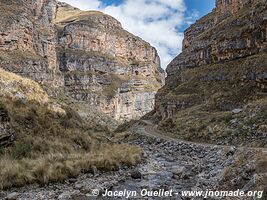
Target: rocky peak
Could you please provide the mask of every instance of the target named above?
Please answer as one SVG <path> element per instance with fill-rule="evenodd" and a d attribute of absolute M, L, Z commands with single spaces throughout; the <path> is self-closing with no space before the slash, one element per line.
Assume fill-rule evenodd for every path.
<path fill-rule="evenodd" d="M 157 53 L 155 49 L 148 43 L 124 30 L 119 22 L 110 16 L 97 11 L 82 11 L 65 4 L 59 4 L 55 21 L 56 23 L 62 30 L 59 43 L 63 46 L 67 46 L 73 49 L 84 50 L 88 52 L 92 51 L 97 52 L 101 52 L 105 54 L 109 55 L 113 57 L 119 57 L 127 60 L 138 61 L 152 61 L 159 66 L 159 58 Z"/>
<path fill-rule="evenodd" d="M 118 28 L 122 29 L 121 23 L 111 16 L 103 13 L 99 11 L 82 11 L 65 3 L 61 2 L 57 2 L 57 10 L 56 14 L 55 23 L 59 24 L 59 25 L 63 26 L 69 23 L 79 23 L 77 22 L 83 23 L 88 26 L 112 30 L 114 28 Z"/>

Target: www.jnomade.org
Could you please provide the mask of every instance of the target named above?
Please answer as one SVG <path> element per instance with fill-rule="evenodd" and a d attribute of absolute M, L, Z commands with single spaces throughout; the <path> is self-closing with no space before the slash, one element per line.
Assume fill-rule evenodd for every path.
<path fill-rule="evenodd" d="M 125 190 L 116 191 L 112 191 L 106 190 L 101 195 L 101 196 L 108 197 L 124 197 L 127 199 L 131 197 L 139 197 L 137 196 L 146 197 L 170 197 L 180 195 L 178 196 L 189 197 L 202 197 L 206 198 L 211 197 L 255 197 L 259 199 L 263 198 L 263 191 L 250 191 L 246 192 L 241 190 L 229 191 L 214 191 L 210 190 L 200 191 L 186 191 L 176 192 L 172 190 L 163 190 L 165 189 L 153 190 L 143 189 L 139 191 L 133 191 L 125 189 Z M 93 194 L 94 196 L 98 196 L 99 194 L 99 190 L 93 190 Z"/>

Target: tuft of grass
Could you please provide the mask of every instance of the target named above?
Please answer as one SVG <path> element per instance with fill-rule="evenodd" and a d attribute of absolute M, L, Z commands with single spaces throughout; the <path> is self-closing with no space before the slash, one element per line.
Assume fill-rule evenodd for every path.
<path fill-rule="evenodd" d="M 23 78 L 20 76 L 13 73 L 8 72 L 0 68 L 0 96 L 9 98 L 14 99 L 24 99 L 28 101 L 34 101 L 42 103 L 47 103 L 48 101 L 48 95 L 44 91 L 39 84 L 32 80 L 31 79 Z"/>
<path fill-rule="evenodd" d="M 8 157 L 0 158 L 0 188 L 2 189 L 12 187 L 19 187 L 24 185 L 33 183 L 46 184 L 50 182 L 57 182 L 62 181 L 68 178 L 74 177 L 82 173 L 92 172 L 96 169 L 100 171 L 111 171 L 120 169 L 123 166 L 129 166 L 136 165 L 141 159 L 142 151 L 140 148 L 127 145 L 120 145 L 115 144 L 111 145 L 105 145 L 100 148 L 96 149 L 89 153 L 60 154 L 49 154 L 40 156 L 35 159 L 24 158 L 19 160 Z"/>

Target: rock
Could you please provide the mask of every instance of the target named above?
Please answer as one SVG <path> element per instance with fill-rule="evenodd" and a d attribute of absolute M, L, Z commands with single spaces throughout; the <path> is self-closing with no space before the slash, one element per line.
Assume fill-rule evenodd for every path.
<path fill-rule="evenodd" d="M 15 139 L 15 132 L 12 127 L 8 113 L 6 109 L 1 107 L 1 104 L 0 106 L 0 147 L 2 147 L 7 146 L 13 143 Z"/>
<path fill-rule="evenodd" d="M 9 58 L 0 61 L 0 67 L 8 71 L 33 79 L 39 83 L 49 85 L 53 87 L 64 87 L 70 96 L 79 101 L 87 102 L 87 104 L 96 108 L 102 112 L 115 119 L 121 121 L 137 119 L 149 112 L 153 110 L 156 91 L 164 84 L 164 72 L 160 67 L 160 60 L 155 48 L 140 38 L 133 35 L 124 30 L 121 25 L 117 20 L 110 16 L 100 12 L 90 11 L 83 12 L 66 4 L 51 0 L 45 0 L 30 1 L 20 0 L 20 14 L 10 13 L 9 18 L 1 18 L 0 39 L 0 51 L 5 53 L 3 58 Z M 9 3 L 5 2 L 1 3 L 3 10 L 8 10 L 10 6 L 16 8 L 16 0 Z"/>
<path fill-rule="evenodd" d="M 188 173 L 187 175 L 186 168 L 184 167 L 176 166 L 172 168 L 173 179 L 174 178 L 179 180 L 180 179 L 187 179 L 188 177 Z"/>
<path fill-rule="evenodd" d="M 59 49 L 58 53 L 59 61 L 59 68 L 64 77 L 65 85 L 71 96 L 80 101 L 85 101 L 117 120 L 123 121 L 138 118 L 149 112 L 153 109 L 156 91 L 164 84 L 164 72 L 160 68 L 159 57 L 155 49 L 146 42 L 124 30 L 119 22 L 110 16 L 99 12 L 84 12 L 84 16 L 78 18 L 74 15 L 68 17 L 75 19 L 75 23 L 66 23 L 62 18 L 57 18 L 56 22 L 59 27 L 63 27 L 63 32 L 59 36 Z M 57 12 L 59 16 L 66 14 L 69 10 L 73 12 L 82 12 L 64 4 L 59 4 Z"/>
<path fill-rule="evenodd" d="M 67 181 L 70 183 L 75 183 L 77 180 L 78 179 L 72 178 Z"/>
<path fill-rule="evenodd" d="M 136 179 L 141 179 L 142 177 L 142 175 L 140 171 L 136 170 L 135 170 L 130 173 L 131 177 L 131 178 Z"/>
<path fill-rule="evenodd" d="M 69 192 L 65 192 L 63 193 L 58 196 L 58 200 L 70 200 L 73 194 Z"/>
<path fill-rule="evenodd" d="M 155 116 L 158 116 L 160 120 L 159 124 L 161 129 L 168 131 L 188 140 L 199 140 L 209 142 L 213 141 L 219 144 L 225 144 L 221 141 L 226 141 L 234 145 L 241 144 L 238 139 L 231 136 L 233 132 L 246 132 L 250 134 L 250 139 L 246 140 L 246 146 L 250 144 L 255 131 L 251 130 L 247 130 L 243 131 L 245 117 L 252 118 L 254 111 L 248 109 L 252 102 L 253 107 L 264 105 L 266 101 L 265 97 L 259 94 L 266 94 L 266 63 L 267 55 L 266 51 L 267 47 L 266 38 L 266 22 L 264 18 L 266 11 L 266 2 L 262 0 L 246 0 L 234 1 L 216 0 L 216 7 L 212 12 L 198 20 L 185 31 L 182 52 L 173 59 L 166 69 L 167 75 L 165 86 L 156 94 L 155 111 Z M 218 112 L 225 112 L 231 111 L 234 115 L 242 112 L 243 116 L 236 115 L 236 123 L 232 127 L 228 127 L 228 121 L 232 120 L 230 116 L 225 117 L 222 122 L 218 123 L 222 118 Z M 265 118 L 263 112 L 256 112 L 262 120 Z M 199 121 L 203 121 L 201 130 L 196 129 L 196 125 L 200 127 Z M 207 112 L 207 116 L 204 116 L 203 109 Z M 245 89 L 250 92 L 242 92 Z M 188 112 L 192 109 L 194 112 Z M 206 122 L 213 121 L 214 123 Z M 255 96 L 253 100 L 250 99 Z"/>
<path fill-rule="evenodd" d="M 234 147 L 229 148 L 226 152 L 226 156 L 233 156 L 235 154 L 236 150 L 236 148 Z"/>
<path fill-rule="evenodd" d="M 232 113 L 235 114 L 239 114 L 241 111 L 242 113 L 242 109 L 236 109 L 232 110 Z"/>
<path fill-rule="evenodd" d="M 263 133 L 266 133 L 267 135 L 267 124 L 263 124 L 259 126 L 258 130 Z"/>
<path fill-rule="evenodd" d="M 82 189 L 84 185 L 80 183 L 77 184 L 77 182 L 74 186 L 74 189 L 81 190 Z"/>
<path fill-rule="evenodd" d="M 14 192 L 9 194 L 8 194 L 6 198 L 8 200 L 17 200 L 18 198 L 18 193 Z"/>

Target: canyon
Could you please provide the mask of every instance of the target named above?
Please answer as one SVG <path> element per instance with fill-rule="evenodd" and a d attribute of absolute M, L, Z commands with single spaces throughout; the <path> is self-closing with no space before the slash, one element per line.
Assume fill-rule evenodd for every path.
<path fill-rule="evenodd" d="M 174 191 L 176 195 L 165 198 L 178 200 L 187 198 L 182 195 L 182 191 L 227 191 L 258 191 L 258 198 L 267 198 L 267 57 L 267 0 L 216 0 L 216 6 L 212 12 L 198 20 L 185 31 L 182 52 L 168 65 L 166 81 L 164 72 L 160 67 L 160 59 L 155 48 L 148 43 L 124 30 L 119 22 L 111 16 L 97 11 L 82 11 L 67 4 L 51 0 L 1 0 L 0 5 L 0 168 L 0 199 L 54 199 L 63 200 L 116 199 L 101 196 L 106 190 L 112 193 L 116 191 Z M 255 195 L 240 198 L 245 200 L 256 199 Z M 154 196 L 150 198 L 157 200 L 162 198 Z"/>

